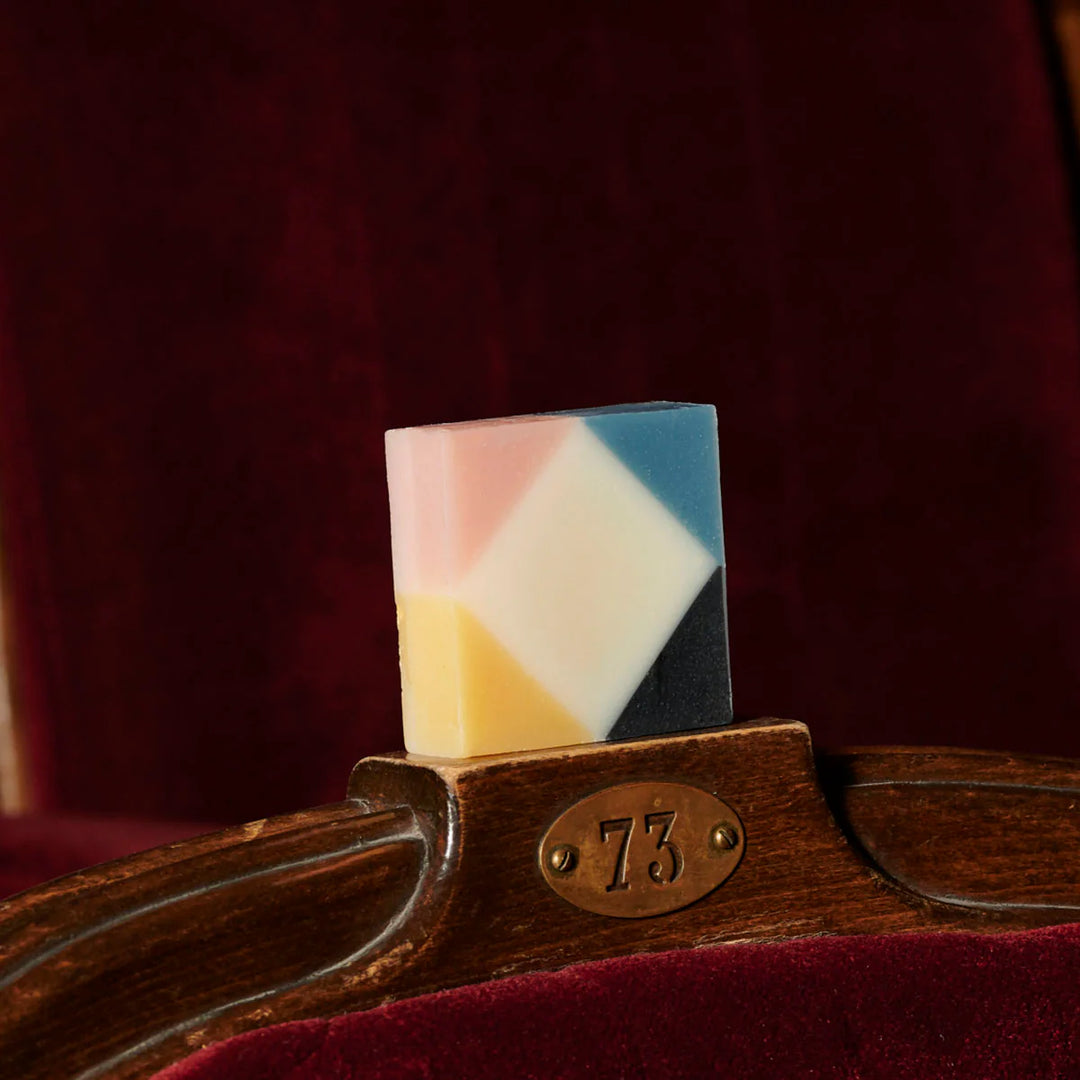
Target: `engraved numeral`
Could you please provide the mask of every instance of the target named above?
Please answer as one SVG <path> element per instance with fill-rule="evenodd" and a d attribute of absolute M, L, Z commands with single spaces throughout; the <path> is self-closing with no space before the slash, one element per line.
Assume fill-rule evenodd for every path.
<path fill-rule="evenodd" d="M 600 822 L 600 833 L 602 842 L 607 843 L 609 836 L 613 833 L 619 832 L 623 833 L 618 855 L 613 880 L 606 887 L 607 892 L 629 889 L 629 882 L 627 878 L 627 866 L 629 845 L 634 826 L 634 818 L 622 818 Z"/>
<path fill-rule="evenodd" d="M 676 811 L 649 813 L 645 818 L 646 833 L 651 834 L 655 826 L 660 826 L 661 830 L 656 849 L 661 852 L 666 849 L 670 856 L 672 865 L 670 875 L 665 877 L 661 863 L 653 860 L 648 869 L 649 875 L 653 882 L 660 885 L 673 884 L 683 872 L 684 860 L 680 847 L 670 839 L 676 816 Z"/>
<path fill-rule="evenodd" d="M 684 858 L 680 846 L 670 838 L 677 816 L 675 811 L 647 813 L 644 818 L 645 831 L 647 835 L 653 835 L 655 830 L 659 830 L 656 845 L 656 852 L 666 852 L 670 862 L 670 871 L 660 860 L 652 861 L 648 867 L 648 875 L 653 884 L 664 886 L 669 885 L 678 880 L 684 870 Z M 607 892 L 620 891 L 630 888 L 628 857 L 635 821 L 632 817 L 601 821 L 600 826 L 601 841 L 606 844 L 613 834 L 622 834 L 611 883 L 605 886 Z"/>

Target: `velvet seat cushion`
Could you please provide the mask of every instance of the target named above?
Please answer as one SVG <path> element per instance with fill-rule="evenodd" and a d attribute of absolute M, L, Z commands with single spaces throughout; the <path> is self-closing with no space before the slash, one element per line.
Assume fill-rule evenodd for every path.
<path fill-rule="evenodd" d="M 777 944 L 739 945 L 616 959 L 447 991 L 329 1020 L 294 1022 L 249 1033 L 206 1049 L 157 1075 L 159 1080 L 397 1080 L 433 1077 L 686 1077 L 717 1075 L 744 1080 L 790 1077 L 926 1080 L 947 1075 L 994 1080 L 1080 1076 L 1080 997 L 1075 976 L 1080 967 L 1080 924 L 1001 935 L 934 934 L 807 939 Z"/>

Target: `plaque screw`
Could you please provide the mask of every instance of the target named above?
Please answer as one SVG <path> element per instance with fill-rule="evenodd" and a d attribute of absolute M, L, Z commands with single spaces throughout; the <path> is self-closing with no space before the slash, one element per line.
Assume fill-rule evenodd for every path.
<path fill-rule="evenodd" d="M 570 874 L 576 869 L 578 858 L 577 850 L 572 845 L 564 844 L 559 844 L 550 849 L 548 856 L 548 864 L 551 871 L 560 874 Z"/>
<path fill-rule="evenodd" d="M 709 835 L 709 842 L 711 847 L 718 852 L 727 852 L 733 850 L 738 841 L 738 835 L 734 827 L 726 822 L 720 822 L 713 827 Z"/>

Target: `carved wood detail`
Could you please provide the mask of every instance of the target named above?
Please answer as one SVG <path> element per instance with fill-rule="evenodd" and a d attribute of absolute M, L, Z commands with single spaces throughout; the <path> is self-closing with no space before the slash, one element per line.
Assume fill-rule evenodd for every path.
<path fill-rule="evenodd" d="M 50 883 L 0 904 L 0 1060 L 24 1080 L 146 1076 L 200 1047 L 242 1031 L 291 1019 L 331 1015 L 441 988 L 628 953 L 819 934 L 1018 929 L 1074 920 L 1080 910 L 1080 764 L 959 751 L 884 749 L 823 758 L 820 784 L 805 726 L 767 719 L 689 735 L 450 762 L 395 755 L 364 760 L 354 771 L 346 802 L 160 848 Z M 540 871 L 538 848 L 549 826 L 572 805 L 615 784 L 688 784 L 713 794 L 734 809 L 745 830 L 745 850 L 737 868 L 721 886 L 682 909 L 648 918 L 613 918 L 574 906 L 549 887 Z"/>

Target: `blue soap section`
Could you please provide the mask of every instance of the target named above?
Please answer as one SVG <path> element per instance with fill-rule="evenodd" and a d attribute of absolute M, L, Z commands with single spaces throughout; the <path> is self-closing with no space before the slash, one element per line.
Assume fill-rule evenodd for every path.
<path fill-rule="evenodd" d="M 571 412 L 565 414 L 581 417 L 588 426 L 713 555 L 721 566 L 725 564 L 720 499 L 716 409 L 708 405 L 656 402 L 643 405 L 620 406 Z"/>

